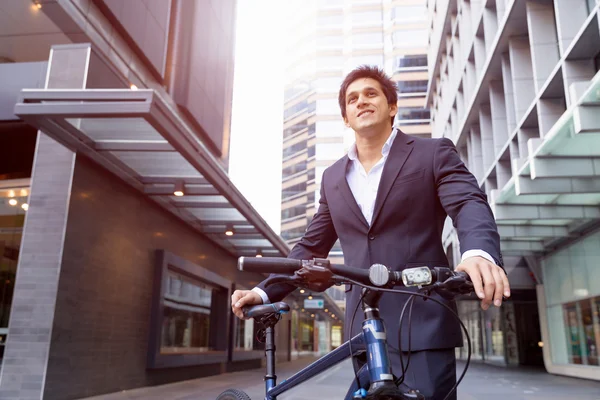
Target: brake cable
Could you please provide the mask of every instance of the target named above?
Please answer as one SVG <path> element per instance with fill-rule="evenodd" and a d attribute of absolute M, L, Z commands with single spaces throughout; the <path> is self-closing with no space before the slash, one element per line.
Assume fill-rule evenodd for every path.
<path fill-rule="evenodd" d="M 456 312 L 450 308 L 450 307 L 428 294 L 421 293 L 398 289 L 384 288 L 367 285 L 357 281 L 347 278 L 343 278 L 345 283 L 351 283 L 360 287 L 372 290 L 400 294 L 406 294 L 413 297 L 416 296 L 431 300 L 447 309 L 457 319 L 466 335 L 468 351 L 466 364 L 460 377 L 452 388 L 443 400 L 447 400 L 451 394 L 455 391 L 465 375 L 470 363 L 471 353 L 471 342 L 468 330 Z M 352 336 L 352 331 L 355 314 L 364 296 L 364 293 L 363 295 L 358 303 L 351 321 L 350 330 L 350 336 Z M 355 370 L 355 376 L 358 383 L 358 375 Z M 409 339 L 410 337 L 410 320 L 409 322 Z M 350 354 L 352 354 L 350 347 Z"/>

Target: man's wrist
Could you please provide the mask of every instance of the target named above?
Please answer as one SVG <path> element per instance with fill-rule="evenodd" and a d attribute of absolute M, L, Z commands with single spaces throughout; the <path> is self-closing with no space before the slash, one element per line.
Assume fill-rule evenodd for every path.
<path fill-rule="evenodd" d="M 256 287 L 252 289 L 252 291 L 258 294 L 261 298 L 263 302 L 263 304 L 269 304 L 270 302 L 269 298 L 265 291 L 257 287 Z"/>
<path fill-rule="evenodd" d="M 488 253 L 482 250 L 478 249 L 472 249 L 474 250 L 469 250 L 464 252 L 462 255 L 461 259 L 461 263 L 465 261 L 467 259 L 471 257 L 475 257 L 477 256 L 482 257 L 489 261 L 495 265 L 496 265 L 496 262 L 492 256 Z"/>

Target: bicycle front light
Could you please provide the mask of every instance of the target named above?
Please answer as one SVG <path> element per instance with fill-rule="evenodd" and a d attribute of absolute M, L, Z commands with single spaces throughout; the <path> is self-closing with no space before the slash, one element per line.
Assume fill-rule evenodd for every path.
<path fill-rule="evenodd" d="M 432 283 L 432 276 L 431 272 L 429 268 L 425 266 L 421 267 L 418 267 L 406 269 L 402 271 L 402 280 L 405 287 L 419 286 L 428 285 Z"/>

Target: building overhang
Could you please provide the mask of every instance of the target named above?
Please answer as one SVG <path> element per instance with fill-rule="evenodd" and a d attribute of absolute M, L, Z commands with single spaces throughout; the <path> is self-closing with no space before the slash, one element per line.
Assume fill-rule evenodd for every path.
<path fill-rule="evenodd" d="M 16 115 L 72 150 L 85 155 L 116 175 L 234 256 L 287 256 L 289 246 L 268 225 L 232 183 L 223 168 L 181 118 L 179 114 L 153 90 L 105 89 L 66 90 L 60 89 L 24 90 L 15 108 Z M 175 196 L 176 190 L 181 190 L 184 196 Z M 234 235 L 225 234 L 230 229 Z"/>
<path fill-rule="evenodd" d="M 548 253 L 565 242 L 578 237 L 588 229 L 593 229 L 600 225 L 600 72 L 591 81 L 579 82 L 571 86 L 572 98 L 577 99 L 566 111 L 543 138 L 536 138 L 528 140 L 528 157 L 513 159 L 512 177 L 502 189 L 491 191 L 491 205 L 500 231 L 503 254 L 525 256 Z"/>

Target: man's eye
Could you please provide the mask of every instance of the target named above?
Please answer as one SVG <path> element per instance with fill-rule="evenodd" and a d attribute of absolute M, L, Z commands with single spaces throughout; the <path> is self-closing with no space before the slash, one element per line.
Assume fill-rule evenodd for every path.
<path fill-rule="evenodd" d="M 351 97 L 348 101 L 348 103 L 353 103 L 356 99 L 354 96 L 352 99 Z"/>
<path fill-rule="evenodd" d="M 367 94 L 370 96 L 371 96 L 371 97 L 376 95 L 376 93 L 375 92 L 371 92 Z"/>

